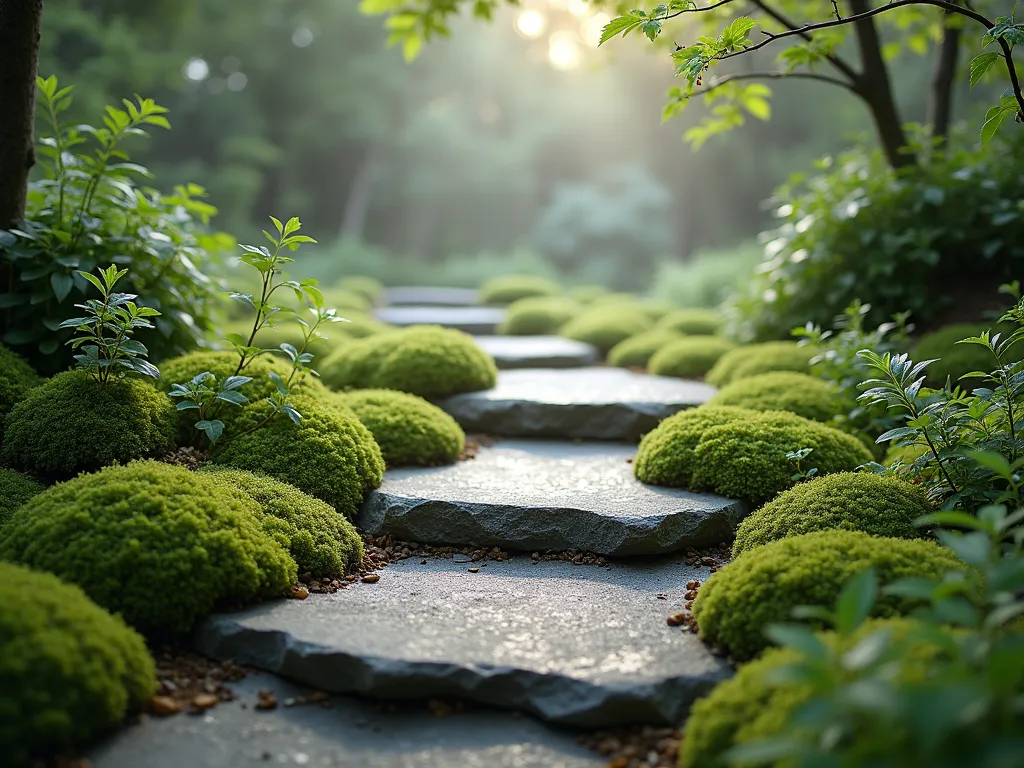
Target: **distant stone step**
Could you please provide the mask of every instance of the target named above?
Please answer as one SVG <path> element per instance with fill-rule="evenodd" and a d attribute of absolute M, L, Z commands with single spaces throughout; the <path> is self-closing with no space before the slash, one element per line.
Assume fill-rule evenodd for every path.
<path fill-rule="evenodd" d="M 556 336 L 475 336 L 478 345 L 493 357 L 498 369 L 549 368 L 559 369 L 592 366 L 599 362 L 599 352 L 594 346 L 580 342 Z"/>
<path fill-rule="evenodd" d="M 383 569 L 378 584 L 357 583 L 335 594 L 267 603 L 239 613 L 215 615 L 204 622 L 195 637 L 200 653 L 230 659 L 330 692 L 351 692 L 386 698 L 457 697 L 534 714 L 550 722 L 596 727 L 637 722 L 679 725 L 692 703 L 729 674 L 729 668 L 686 629 L 668 626 L 665 617 L 682 609 L 686 582 L 707 577 L 708 569 L 661 561 L 606 568 L 555 561 L 532 562 L 527 555 L 510 561 L 463 564 L 441 559 L 407 559 Z"/>
<path fill-rule="evenodd" d="M 463 331 L 472 334 L 492 334 L 496 332 L 499 325 L 505 317 L 505 310 L 501 308 L 460 306 L 424 306 L 391 306 L 378 309 L 375 314 L 378 319 L 389 324 L 401 327 L 416 325 L 438 325 Z"/>
<path fill-rule="evenodd" d="M 564 370 L 525 369 L 501 371 L 496 387 L 489 390 L 462 394 L 441 400 L 438 404 L 455 418 L 467 432 L 505 436 L 597 439 L 635 441 L 665 418 L 679 411 L 702 404 L 717 392 L 713 387 L 699 382 L 635 373 L 622 369 L 606 367 L 589 367 Z"/>
<path fill-rule="evenodd" d="M 386 289 L 383 296 L 384 303 L 390 305 L 428 305 L 451 306 L 474 306 L 477 302 L 477 291 L 473 289 L 425 286 L 400 286 Z"/>
<path fill-rule="evenodd" d="M 443 467 L 388 470 L 381 487 L 369 495 L 362 508 L 358 523 L 366 532 L 426 543 L 497 547 L 526 551 L 575 549 L 616 556 L 651 555 L 717 544 L 730 539 L 747 510 L 743 503 L 708 494 L 645 485 L 634 479 L 629 459 L 635 452 L 635 447 L 617 444 L 509 440 L 481 450 L 474 459 Z"/>

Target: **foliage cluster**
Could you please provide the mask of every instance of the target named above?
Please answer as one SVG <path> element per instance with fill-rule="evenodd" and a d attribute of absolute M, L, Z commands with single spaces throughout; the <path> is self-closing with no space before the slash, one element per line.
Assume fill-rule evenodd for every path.
<path fill-rule="evenodd" d="M 45 488 L 41 483 L 29 476 L 8 468 L 0 468 L 0 530 L 4 526 L 14 513 L 30 499 L 42 492 Z"/>

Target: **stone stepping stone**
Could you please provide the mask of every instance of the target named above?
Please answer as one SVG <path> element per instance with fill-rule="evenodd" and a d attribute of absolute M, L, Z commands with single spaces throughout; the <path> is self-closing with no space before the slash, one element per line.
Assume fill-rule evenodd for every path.
<path fill-rule="evenodd" d="M 416 325 L 438 325 L 459 330 L 472 334 L 494 334 L 505 315 L 505 310 L 500 308 L 459 306 L 451 307 L 425 306 L 398 306 L 386 307 L 376 310 L 375 314 L 378 319 L 386 323 L 401 327 Z"/>
<path fill-rule="evenodd" d="M 599 351 L 591 345 L 557 336 L 476 336 L 476 343 L 494 358 L 496 365 L 500 369 L 545 368 L 571 368 L 593 366 L 600 361 Z"/>
<path fill-rule="evenodd" d="M 747 511 L 745 504 L 709 494 L 698 494 L 686 490 L 645 485 L 634 478 L 628 459 L 636 453 L 630 445 L 510 440 L 480 450 L 476 458 L 445 467 L 397 469 L 386 472 L 382 486 L 364 501 L 358 522 L 361 528 L 373 534 L 389 534 L 406 541 L 526 550 L 583 550 L 613 556 L 648 555 L 709 546 L 729 540 Z"/>
<path fill-rule="evenodd" d="M 525 768 L 530 765 L 557 768 L 600 768 L 607 763 L 578 743 L 573 734 L 556 730 L 519 714 L 479 709 L 446 717 L 436 717 L 421 704 L 392 713 L 379 712 L 371 703 L 333 696 L 330 710 L 314 704 L 285 708 L 282 702 L 311 693 L 272 675 L 254 674 L 231 685 L 238 698 L 196 717 L 183 714 L 168 718 L 144 718 L 140 723 L 128 726 L 91 751 L 89 758 L 95 768 L 254 768 L 258 766 L 307 766 L 315 768 L 434 768 L 445 765 L 463 768 Z M 262 712 L 253 710 L 260 688 L 273 691 L 280 705 L 276 710 Z"/>
<path fill-rule="evenodd" d="M 199 652 L 218 658 L 226 658 L 331 692 L 351 692 L 384 698 L 456 697 L 531 713 L 551 722 L 596 727 L 634 722 L 678 725 L 693 702 L 729 674 L 729 668 L 686 629 L 668 626 L 665 617 L 682 609 L 687 581 L 706 578 L 709 570 L 664 560 L 608 569 L 556 561 L 533 562 L 526 556 L 503 562 L 492 561 L 469 566 L 442 559 L 408 559 L 386 567 L 375 584 L 356 583 L 332 595 L 311 595 L 305 600 L 277 600 L 238 613 L 210 616 L 194 636 Z"/>
<path fill-rule="evenodd" d="M 477 302 L 477 293 L 475 289 L 423 286 L 401 286 L 387 289 L 384 294 L 384 303 L 390 305 L 428 305 L 451 306 L 474 306 Z"/>
<path fill-rule="evenodd" d="M 604 367 L 591 367 L 566 370 L 523 369 L 500 372 L 496 388 L 488 390 L 457 395 L 437 403 L 455 418 L 467 432 L 506 436 L 598 439 L 635 441 L 665 418 L 681 410 L 700 405 L 716 393 L 715 388 L 699 382 L 636 373 L 623 369 Z"/>

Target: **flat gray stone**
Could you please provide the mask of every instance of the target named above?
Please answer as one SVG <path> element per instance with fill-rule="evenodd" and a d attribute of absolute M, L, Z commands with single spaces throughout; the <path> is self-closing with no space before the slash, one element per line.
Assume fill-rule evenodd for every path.
<path fill-rule="evenodd" d="M 681 410 L 700 405 L 716 393 L 715 388 L 699 382 L 636 373 L 606 366 L 563 370 L 522 369 L 500 372 L 496 387 L 490 390 L 456 395 L 437 403 L 454 417 L 466 431 L 504 436 L 572 438 L 617 440 L 637 440 L 665 418 Z"/>
<path fill-rule="evenodd" d="M 513 440 L 480 450 L 475 459 L 443 467 L 388 470 L 379 489 L 371 493 L 362 506 L 359 527 L 373 534 L 390 534 L 405 541 L 495 547 L 519 550 L 582 550 L 614 556 L 661 554 L 682 549 L 705 547 L 729 540 L 748 509 L 742 503 L 709 494 L 646 485 L 636 480 L 627 459 L 636 453 L 630 445 Z"/>
<path fill-rule="evenodd" d="M 707 578 L 708 570 L 662 559 L 608 569 L 554 561 L 533 563 L 526 556 L 509 561 L 480 563 L 477 574 L 452 561 L 407 559 L 382 570 L 378 584 L 357 583 L 332 595 L 311 595 L 305 600 L 279 600 L 236 613 L 211 616 L 197 630 L 196 641 L 199 651 L 217 658 L 229 658 L 331 692 L 355 692 L 383 698 L 455 697 L 532 713 L 552 722 L 595 727 L 629 722 L 679 724 L 692 704 L 731 672 L 689 630 L 667 626 L 666 616 L 681 609 L 688 580 Z"/>
<path fill-rule="evenodd" d="M 477 291 L 473 289 L 425 286 L 401 286 L 387 289 L 384 294 L 384 303 L 391 305 L 428 305 L 451 306 L 473 306 L 477 304 Z"/>
<path fill-rule="evenodd" d="M 600 359 L 598 350 L 591 345 L 557 336 L 476 336 L 476 343 L 494 358 L 496 364 L 499 369 L 543 368 L 572 368 L 596 365 Z"/>
<path fill-rule="evenodd" d="M 456 306 L 452 307 L 434 306 L 391 306 L 376 310 L 375 315 L 379 320 L 392 325 L 402 327 L 414 325 L 438 325 L 459 330 L 472 334 L 494 334 L 505 316 L 505 310 L 501 308 Z"/>
<path fill-rule="evenodd" d="M 168 718 L 146 718 L 123 729 L 88 755 L 95 768 L 251 768 L 267 766 L 306 766 L 313 768 L 435 768 L 440 765 L 467 768 L 532 768 L 540 765 L 555 768 L 599 768 L 607 763 L 578 744 L 573 734 L 549 728 L 525 716 L 479 709 L 440 719 L 420 705 L 416 711 L 379 712 L 371 703 L 334 696 L 330 710 L 312 704 L 264 712 L 253 710 L 259 688 L 272 690 L 280 703 L 310 692 L 267 674 L 254 674 L 232 685 L 238 700 L 220 705 L 198 717 L 184 715 Z"/>

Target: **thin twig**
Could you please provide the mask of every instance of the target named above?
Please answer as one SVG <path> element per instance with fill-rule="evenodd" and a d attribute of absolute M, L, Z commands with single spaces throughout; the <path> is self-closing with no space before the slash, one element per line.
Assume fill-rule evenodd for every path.
<path fill-rule="evenodd" d="M 788 79 L 792 78 L 813 80 L 841 87 L 855 93 L 857 88 L 852 84 L 842 79 L 811 72 L 755 72 L 753 73 L 737 73 L 717 78 L 708 86 L 692 94 L 696 96 L 705 95 L 730 82 L 741 80 L 760 79 Z"/>

